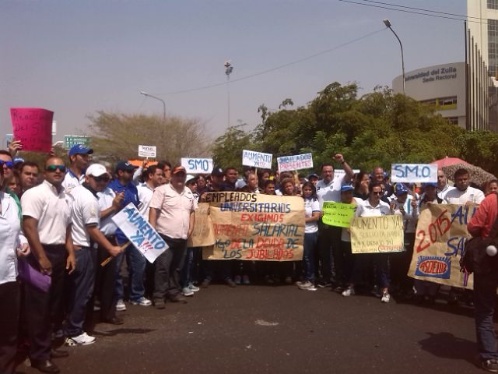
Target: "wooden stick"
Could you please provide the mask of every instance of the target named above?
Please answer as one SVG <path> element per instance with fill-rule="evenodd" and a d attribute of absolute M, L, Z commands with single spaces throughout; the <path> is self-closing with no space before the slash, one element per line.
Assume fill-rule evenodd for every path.
<path fill-rule="evenodd" d="M 113 256 L 109 256 L 108 258 L 103 261 L 100 265 L 103 267 L 107 265 L 114 257 Z M 120 247 L 123 252 L 130 243 L 129 241 L 127 242 L 121 246 Z"/>

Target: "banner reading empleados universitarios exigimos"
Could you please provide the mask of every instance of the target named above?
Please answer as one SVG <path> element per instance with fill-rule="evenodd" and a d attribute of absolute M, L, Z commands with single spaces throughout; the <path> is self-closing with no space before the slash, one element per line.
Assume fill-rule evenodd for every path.
<path fill-rule="evenodd" d="M 461 205 L 446 204 L 433 204 L 421 211 L 416 231 L 416 237 L 413 255 L 408 275 L 414 278 L 451 286 L 473 288 L 473 282 L 472 276 L 467 280 L 465 274 L 461 272 L 459 263 L 464 247 L 465 239 L 470 236 L 466 227 L 468 222 L 477 210 L 476 206 L 465 207 Z"/>
<path fill-rule="evenodd" d="M 304 207 L 304 202 L 301 197 L 283 196 L 273 196 L 253 193 L 233 192 L 215 192 L 206 194 L 206 202 L 210 204 L 209 212 L 215 238 L 214 246 L 203 248 L 203 259 L 226 260 L 291 261 L 298 261 L 302 259 L 305 220 Z"/>

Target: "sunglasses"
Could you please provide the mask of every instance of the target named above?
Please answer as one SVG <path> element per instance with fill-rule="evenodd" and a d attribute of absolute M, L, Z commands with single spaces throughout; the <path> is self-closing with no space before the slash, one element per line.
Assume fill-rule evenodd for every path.
<path fill-rule="evenodd" d="M 381 195 L 384 193 L 381 191 L 379 192 L 372 192 L 372 194 L 377 195 Z"/>
<path fill-rule="evenodd" d="M 106 183 L 110 181 L 110 177 L 108 175 L 105 175 L 97 177 L 93 176 L 93 178 L 94 180 L 99 183 L 100 182 L 104 182 Z"/>
<path fill-rule="evenodd" d="M 63 173 L 66 171 L 66 167 L 63 165 L 48 165 L 45 169 L 46 171 L 51 172 L 56 172 L 54 171 L 58 170 Z"/>
<path fill-rule="evenodd" d="M 1 161 L 0 159 L 0 164 L 1 166 L 6 167 L 10 169 L 13 169 L 14 165 L 15 164 L 11 161 Z"/>

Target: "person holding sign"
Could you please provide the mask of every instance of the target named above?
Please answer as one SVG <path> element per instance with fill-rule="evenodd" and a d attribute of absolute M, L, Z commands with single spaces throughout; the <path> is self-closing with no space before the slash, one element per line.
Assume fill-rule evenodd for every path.
<path fill-rule="evenodd" d="M 185 185 L 186 179 L 186 169 L 181 166 L 175 166 L 172 171 L 172 176 L 169 184 L 165 184 L 155 189 L 150 203 L 149 220 L 151 226 L 156 230 L 170 247 L 155 260 L 155 277 L 154 302 L 155 308 L 164 309 L 165 296 L 172 302 L 186 301 L 181 294 L 182 290 L 180 282 L 180 271 L 185 259 L 188 237 L 193 233 L 195 217 L 194 212 L 197 207 L 197 202 L 192 193 Z"/>
<path fill-rule="evenodd" d="M 334 259 L 339 252 L 341 229 L 339 228 L 326 225 L 321 222 L 319 224 L 319 258 L 321 279 L 319 283 L 319 287 L 328 287 L 336 282 L 335 276 Z M 340 202 L 340 188 L 334 187 L 334 166 L 330 163 L 326 163 L 321 166 L 322 179 L 316 185 L 318 200 L 321 208 L 322 210 L 324 201 L 331 201 Z M 343 154 L 336 154 L 333 159 L 342 165 L 345 175 L 342 182 L 350 182 L 354 177 L 354 173 L 352 169 L 344 159 Z"/>
<path fill-rule="evenodd" d="M 358 279 L 369 260 L 372 260 L 375 266 L 375 270 L 377 281 L 382 293 L 381 298 L 381 302 L 386 303 L 390 302 L 389 285 L 389 258 L 387 254 L 380 253 L 378 254 L 358 254 L 356 260 L 354 272 L 356 276 L 352 276 L 357 279 Z M 389 205 L 381 200 L 383 193 L 383 188 L 381 184 L 377 182 L 373 182 L 370 186 L 369 190 L 370 190 L 369 198 L 360 204 L 355 214 L 356 217 L 375 217 L 392 214 L 391 210 Z"/>

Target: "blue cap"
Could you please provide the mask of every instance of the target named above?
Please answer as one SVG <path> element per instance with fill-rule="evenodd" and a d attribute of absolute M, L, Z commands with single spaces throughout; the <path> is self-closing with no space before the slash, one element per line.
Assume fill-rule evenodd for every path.
<path fill-rule="evenodd" d="M 73 146 L 72 146 L 68 154 L 70 156 L 81 154 L 85 155 L 92 154 L 93 154 L 93 149 L 87 147 L 81 144 L 77 144 Z"/>
<path fill-rule="evenodd" d="M 345 184 L 341 186 L 341 192 L 353 191 L 354 189 L 354 187 L 350 184 Z"/>
<path fill-rule="evenodd" d="M 313 173 L 309 175 L 307 179 L 310 180 L 312 178 L 320 179 L 319 178 L 319 176 L 315 173 Z"/>
<path fill-rule="evenodd" d="M 116 172 L 120 170 L 123 171 L 134 171 L 135 169 L 135 167 L 130 163 L 126 161 L 119 161 L 116 165 L 115 170 Z"/>
<path fill-rule="evenodd" d="M 430 183 L 424 183 L 423 185 L 424 189 L 426 187 L 432 187 L 437 188 L 437 183 L 433 182 L 428 182 Z"/>
<path fill-rule="evenodd" d="M 16 166 L 16 164 L 25 162 L 25 160 L 24 159 L 20 157 L 17 157 L 13 159 L 13 162 Z"/>
<path fill-rule="evenodd" d="M 211 175 L 216 177 L 220 177 L 224 176 L 224 173 L 222 168 L 218 166 L 216 167 L 214 167 L 211 173 Z"/>
<path fill-rule="evenodd" d="M 404 184 L 400 183 L 399 183 L 397 184 L 396 185 L 395 192 L 396 196 L 399 196 L 409 192 L 407 188 Z"/>

